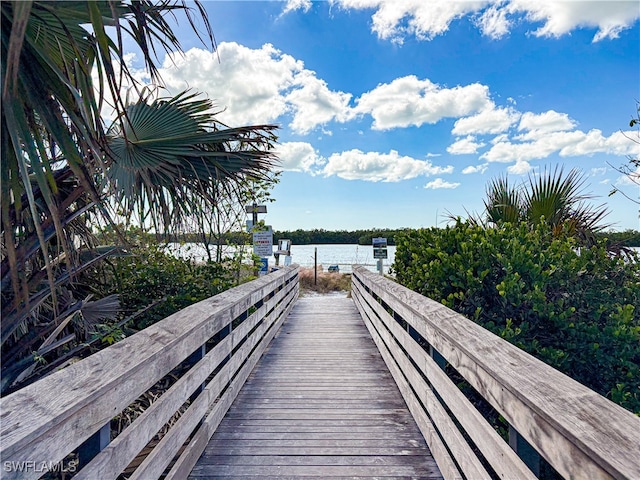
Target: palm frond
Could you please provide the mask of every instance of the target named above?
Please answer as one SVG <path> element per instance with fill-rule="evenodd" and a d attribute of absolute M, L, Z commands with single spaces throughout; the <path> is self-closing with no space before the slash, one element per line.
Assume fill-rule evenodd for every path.
<path fill-rule="evenodd" d="M 520 189 L 509 184 L 508 178 L 506 176 L 491 180 L 486 191 L 486 198 L 484 202 L 487 219 L 488 222 L 496 224 L 503 223 L 518 223 L 521 219 L 521 209 L 522 197 Z"/>
<path fill-rule="evenodd" d="M 217 183 L 240 183 L 245 175 L 260 177 L 265 175 L 277 164 L 272 149 L 275 142 L 274 125 L 264 125 L 235 128 L 220 128 L 212 113 L 213 103 L 187 90 L 173 97 L 153 99 L 143 94 L 137 102 L 128 106 L 121 119 L 109 130 L 111 162 L 108 174 L 118 199 L 126 210 L 138 210 L 143 205 L 149 205 L 152 221 L 162 225 L 163 231 L 168 231 L 196 207 L 199 198 L 215 201 L 214 189 Z"/>
<path fill-rule="evenodd" d="M 530 176 L 524 200 L 524 208 L 526 219 L 535 226 L 545 220 L 556 232 L 568 228 L 568 233 L 573 234 L 578 231 L 586 232 L 587 231 L 594 232 L 605 227 L 601 223 L 607 212 L 603 206 L 595 207 L 586 202 L 593 199 L 593 195 L 583 193 L 587 177 L 579 170 L 574 168 L 565 175 L 562 167 L 556 166 L 552 172 L 546 169 L 537 177 Z"/>

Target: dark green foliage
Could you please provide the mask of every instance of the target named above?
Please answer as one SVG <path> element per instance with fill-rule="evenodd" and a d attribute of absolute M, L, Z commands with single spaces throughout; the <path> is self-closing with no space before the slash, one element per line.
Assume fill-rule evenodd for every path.
<path fill-rule="evenodd" d="M 383 237 L 388 239 L 388 245 L 395 245 L 395 235 L 406 229 L 378 229 L 347 231 L 346 230 L 332 231 L 322 229 L 306 230 L 299 229 L 294 231 L 274 231 L 274 241 L 284 238 L 292 240 L 293 245 L 324 244 L 348 244 L 371 245 L 373 237 Z"/>
<path fill-rule="evenodd" d="M 198 264 L 180 259 L 163 252 L 159 246 L 149 245 L 142 249 L 135 249 L 132 256 L 121 257 L 112 261 L 113 283 L 112 292 L 119 294 L 123 309 L 130 313 L 136 312 L 143 307 L 159 301 L 157 305 L 135 319 L 133 328 L 142 329 L 192 304 L 217 294 L 235 285 L 235 280 L 232 270 L 219 263 Z"/>
<path fill-rule="evenodd" d="M 579 248 L 576 239 L 554 235 L 546 223 L 536 226 L 504 224 L 494 228 L 486 228 L 459 221 L 455 226 L 444 229 L 430 229 L 407 232 L 396 236 L 397 248 L 394 267 L 398 281 L 409 288 L 439 301 L 633 412 L 640 413 L 640 259 L 610 255 L 603 239 L 590 248 Z"/>
<path fill-rule="evenodd" d="M 628 230 L 620 232 L 602 232 L 596 235 L 600 238 L 607 239 L 608 245 L 612 246 L 625 247 L 640 247 L 640 231 L 634 230 Z"/>

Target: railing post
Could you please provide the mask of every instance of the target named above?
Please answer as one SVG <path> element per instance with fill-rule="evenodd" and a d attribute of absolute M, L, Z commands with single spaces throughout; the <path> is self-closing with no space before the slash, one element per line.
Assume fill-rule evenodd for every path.
<path fill-rule="evenodd" d="M 538 477 L 540 474 L 541 458 L 539 453 L 522 437 L 512 425 L 509 425 L 509 446 L 513 449 L 532 472 Z"/>
<path fill-rule="evenodd" d="M 82 443 L 78 449 L 78 458 L 80 469 L 86 465 L 101 451 L 110 443 L 110 422 L 101 428 L 83 443 Z"/>

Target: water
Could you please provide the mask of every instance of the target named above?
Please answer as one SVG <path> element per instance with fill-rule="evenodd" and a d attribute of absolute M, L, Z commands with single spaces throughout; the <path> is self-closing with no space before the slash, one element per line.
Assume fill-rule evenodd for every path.
<path fill-rule="evenodd" d="M 351 273 L 352 264 L 362 265 L 372 271 L 377 271 L 377 260 L 373 258 L 373 246 L 368 246 L 349 244 L 319 244 L 317 245 L 293 245 L 291 249 L 292 263 L 296 263 L 303 267 L 314 267 L 314 251 L 317 247 L 318 263 L 326 271 L 329 266 L 337 265 L 341 273 Z M 197 261 L 205 261 L 207 257 L 204 247 L 198 244 L 179 244 L 175 243 L 168 246 L 169 251 L 180 257 L 193 259 Z M 396 246 L 388 246 L 388 258 L 383 260 L 384 273 L 389 273 L 389 267 L 393 264 Z M 224 254 L 231 256 L 236 252 L 236 247 L 224 246 Z M 269 265 L 275 265 L 275 256 L 270 256 Z M 246 252 L 251 252 L 251 246 L 244 246 Z M 280 257 L 280 264 L 284 264 L 284 258 Z"/>
<path fill-rule="evenodd" d="M 297 263 L 304 267 L 313 267 L 314 263 L 314 252 L 317 247 L 318 265 L 322 265 L 324 270 L 327 270 L 330 265 L 338 265 L 340 272 L 347 273 L 351 273 L 351 266 L 355 264 L 364 266 L 373 271 L 377 271 L 377 260 L 373 258 L 373 250 L 372 246 L 368 246 L 347 244 L 324 244 L 320 245 L 294 245 L 291 250 L 292 254 L 292 262 Z M 388 273 L 390 267 L 393 262 L 396 249 L 396 246 L 389 246 L 387 250 L 389 258 L 383 260 L 383 266 L 385 273 Z"/>

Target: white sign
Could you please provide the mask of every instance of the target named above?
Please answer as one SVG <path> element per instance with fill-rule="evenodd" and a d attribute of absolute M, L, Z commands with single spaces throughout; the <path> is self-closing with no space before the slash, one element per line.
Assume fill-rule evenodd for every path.
<path fill-rule="evenodd" d="M 270 229 L 269 231 L 261 231 L 253 233 L 253 239 L 254 253 L 261 257 L 270 257 L 273 253 L 273 233 Z"/>

